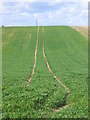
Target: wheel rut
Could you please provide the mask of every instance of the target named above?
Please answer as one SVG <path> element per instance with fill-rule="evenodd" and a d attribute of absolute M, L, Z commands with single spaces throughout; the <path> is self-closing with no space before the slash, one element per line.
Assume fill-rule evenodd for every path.
<path fill-rule="evenodd" d="M 38 41 L 38 35 L 39 31 L 39 27 L 38 25 L 37 32 L 37 36 L 36 43 L 35 56 L 35 60 L 33 68 L 31 74 L 28 79 L 27 84 L 28 82 L 27 87 L 29 85 L 34 74 L 35 69 L 36 65 L 36 61 L 37 53 Z"/>
<path fill-rule="evenodd" d="M 42 27 L 43 40 L 43 55 L 47 65 L 47 67 L 50 73 L 54 75 L 53 76 L 57 81 L 59 83 L 64 87 L 67 92 L 66 97 L 67 98 L 69 96 L 70 92 L 69 88 L 58 78 L 57 77 L 53 71 L 52 71 L 50 67 L 47 59 L 45 54 L 44 47 L 44 27 Z M 66 108 L 67 105 L 63 106 L 60 108 Z M 59 111 L 57 110 L 59 109 L 55 110 L 55 111 Z"/>
<path fill-rule="evenodd" d="M 53 76 L 57 81 L 58 83 L 62 85 L 67 92 L 66 97 L 67 98 L 69 96 L 70 92 L 69 88 L 58 78 L 57 77 L 53 71 L 52 71 L 50 67 L 47 59 L 45 54 L 44 47 L 44 27 L 42 27 L 43 41 L 43 55 L 46 62 L 47 67 L 50 73 L 54 75 Z M 33 68 L 31 74 L 28 79 L 27 84 L 28 82 L 27 87 L 29 85 L 34 74 L 35 69 L 36 65 L 37 54 L 38 42 L 38 35 L 39 31 L 39 27 L 38 25 L 37 34 L 36 44 L 35 55 L 35 60 Z M 58 112 L 59 110 L 67 107 L 67 104 L 63 106 L 58 109 L 53 109 L 53 111 Z"/>

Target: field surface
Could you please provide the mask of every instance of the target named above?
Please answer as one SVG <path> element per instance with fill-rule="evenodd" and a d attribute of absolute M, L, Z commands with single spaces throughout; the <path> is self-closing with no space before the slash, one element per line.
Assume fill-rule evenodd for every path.
<path fill-rule="evenodd" d="M 72 26 L 73 29 L 75 29 L 83 35 L 88 38 L 88 26 Z"/>
<path fill-rule="evenodd" d="M 2 73 L 3 77 L 2 84 L 2 98 L 3 102 L 2 107 L 3 117 L 5 118 L 9 117 L 10 118 L 62 118 L 83 118 L 81 117 L 88 118 L 88 43 L 85 37 L 74 29 L 70 27 L 64 26 L 54 27 L 44 27 L 42 30 L 42 27 L 39 27 L 39 32 L 37 27 L 6 27 L 2 29 Z M 31 75 L 35 62 L 35 54 L 36 54 L 36 64 L 35 68 L 34 73 L 30 82 L 28 84 L 28 80 Z M 55 76 L 70 90 L 70 94 L 67 96 L 68 91 L 65 88 L 65 87 L 56 80 Z M 37 54 L 35 52 L 36 48 L 37 38 L 38 34 Z M 53 73 L 49 72 L 48 65 L 52 71 Z M 43 51 L 44 46 L 44 51 L 46 58 L 46 60 L 44 56 Z M 54 77 L 53 72 L 55 75 Z"/>

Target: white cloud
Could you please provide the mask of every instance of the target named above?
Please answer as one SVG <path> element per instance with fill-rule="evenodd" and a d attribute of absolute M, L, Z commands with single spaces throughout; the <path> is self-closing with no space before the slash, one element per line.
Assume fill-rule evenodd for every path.
<path fill-rule="evenodd" d="M 51 19 L 52 19 L 54 15 L 54 11 L 53 14 L 51 11 L 47 13 L 48 18 Z"/>
<path fill-rule="evenodd" d="M 0 2 L 0 15 L 4 9 L 3 4 L 4 3 Z"/>
<path fill-rule="evenodd" d="M 3 8 L 2 11 L 3 15 L 4 13 L 9 14 L 22 14 L 24 12 L 20 12 L 24 9 L 28 9 L 26 10 L 30 9 L 30 5 L 29 7 L 28 3 L 21 2 L 17 2 L 13 5 L 15 6 L 9 5 L 6 4 L 8 3 L 3 3 L 2 8 Z M 25 14 L 26 14 L 26 13 L 25 12 Z"/>
<path fill-rule="evenodd" d="M 48 3 L 53 4 L 57 2 L 89 2 L 90 0 L 66 0 L 68 1 L 64 0 L 1 0 L 1 2 L 50 2 Z"/>
<path fill-rule="evenodd" d="M 22 15 L 28 17 L 30 16 L 30 14 L 26 12 L 23 12 Z"/>
<path fill-rule="evenodd" d="M 5 3 L 6 2 L 38 2 L 38 0 L 13 0 L 15 1 L 11 0 L 2 0 L 0 1 Z"/>
<path fill-rule="evenodd" d="M 36 18 L 38 18 L 38 14 L 36 13 L 32 15 Z"/>
<path fill-rule="evenodd" d="M 25 24 L 25 19 L 29 21 L 30 18 L 31 22 L 32 21 L 36 19 L 38 19 L 40 24 L 48 24 L 46 25 L 53 24 L 78 24 L 76 23 L 81 24 L 82 22 L 82 24 L 86 24 L 87 20 L 87 19 L 88 8 L 87 3 L 79 3 L 73 4 L 75 3 L 71 4 L 70 2 L 70 4 L 66 2 L 67 5 L 58 3 L 59 1 L 63 1 L 61 0 L 53 0 L 53 2 L 52 3 L 48 2 L 48 7 L 52 8 L 51 7 L 51 4 L 54 9 L 52 10 L 48 8 L 42 12 L 37 11 L 31 12 L 29 11 L 32 11 L 33 8 L 34 10 L 33 6 L 36 7 L 33 5 L 32 7 L 32 4 L 29 4 L 25 2 L 20 2 L 20 1 L 14 4 L 14 6 L 12 5 L 10 6 L 9 4 L 5 3 L 3 5 L 3 15 L 4 13 L 8 13 L 8 14 L 5 19 L 7 18 L 11 18 L 12 15 L 12 19 L 11 19 L 13 22 L 14 24 L 16 19 L 17 24 L 19 24 L 18 21 L 19 19 L 19 23 L 21 19 L 22 24 Z M 57 3 L 61 5 L 60 8 L 56 8 L 55 4 L 57 4 Z M 5 22 L 10 24 L 11 21 L 8 20 L 8 23 L 6 20 Z M 34 22 L 30 23 L 30 21 L 29 24 L 31 24 Z M 39 8 L 42 9 L 42 8 L 43 7 Z M 80 4 L 79 6 L 77 5 Z M 25 9 L 26 11 L 23 10 Z M 31 0 L 33 1 L 35 0 Z M 85 16 L 86 18 L 84 18 Z M 23 21 L 24 19 L 24 23 Z M 17 15 L 18 14 L 20 15 Z M 80 22 L 81 20 L 81 23 Z"/>

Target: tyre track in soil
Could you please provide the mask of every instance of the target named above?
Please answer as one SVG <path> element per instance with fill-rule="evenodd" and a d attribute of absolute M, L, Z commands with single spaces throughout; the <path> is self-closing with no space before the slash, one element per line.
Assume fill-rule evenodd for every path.
<path fill-rule="evenodd" d="M 38 41 L 38 35 L 39 31 L 39 27 L 38 25 L 37 32 L 37 36 L 36 43 L 35 56 L 35 60 L 33 68 L 31 74 L 28 79 L 27 84 L 28 82 L 27 87 L 29 85 L 34 74 L 35 69 L 36 65 L 36 61 L 37 53 Z"/>
<path fill-rule="evenodd" d="M 69 96 L 70 92 L 69 88 L 58 78 L 56 77 L 55 72 L 54 74 L 50 67 L 47 59 L 44 51 L 44 27 L 42 27 L 43 40 L 43 55 L 47 65 L 47 67 L 50 73 L 54 75 L 53 76 L 57 81 L 59 83 L 64 87 L 67 92 L 66 97 L 67 98 Z M 66 108 L 68 106 L 66 105 L 61 108 Z M 57 109 L 53 111 L 58 111 L 58 109 Z"/>

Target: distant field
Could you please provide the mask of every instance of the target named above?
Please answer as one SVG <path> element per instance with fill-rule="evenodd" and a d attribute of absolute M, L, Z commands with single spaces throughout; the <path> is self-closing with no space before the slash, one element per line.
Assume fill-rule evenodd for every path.
<path fill-rule="evenodd" d="M 88 47 L 87 38 L 75 30 L 70 27 L 61 26 L 59 27 L 44 27 L 44 40 L 45 52 L 49 65 L 52 70 L 56 75 L 70 90 L 70 95 L 66 98 L 67 92 L 62 85 L 56 81 L 52 74 L 48 71 L 47 67 L 46 62 L 43 55 L 43 38 L 42 29 L 43 28 L 39 27 L 38 40 L 37 55 L 37 59 L 35 71 L 31 81 L 27 88 L 27 81 L 32 71 L 34 64 L 35 51 L 37 35 L 37 31 L 36 27 L 10 27 L 12 28 L 7 27 L 2 29 L 2 62 L 3 60 L 2 67 L 3 78 L 2 83 L 2 90 L 3 94 L 2 98 L 3 102 L 2 109 L 4 118 L 8 117 L 11 118 L 47 118 L 83 118 L 81 117 L 88 118 Z"/>
<path fill-rule="evenodd" d="M 72 26 L 72 28 L 77 30 L 79 32 L 86 37 L 88 37 L 88 26 Z"/>

